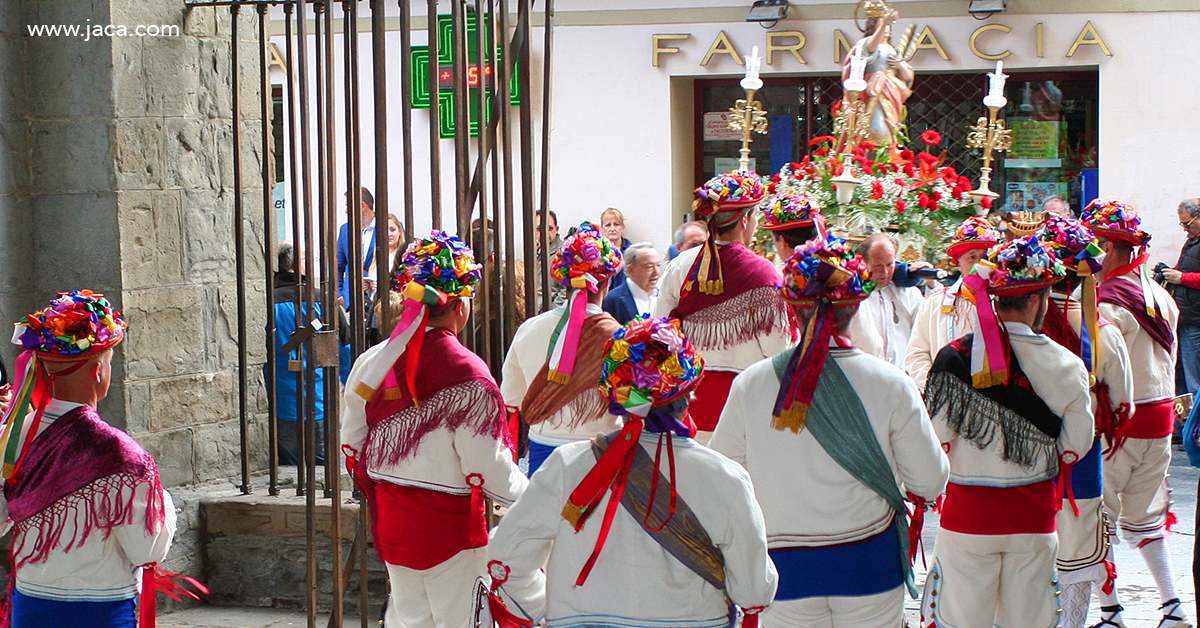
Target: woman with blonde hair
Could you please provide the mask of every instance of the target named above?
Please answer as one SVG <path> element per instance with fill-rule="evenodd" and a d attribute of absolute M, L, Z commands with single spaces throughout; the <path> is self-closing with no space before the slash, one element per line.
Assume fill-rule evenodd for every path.
<path fill-rule="evenodd" d="M 613 246 L 622 252 L 631 245 L 631 241 L 624 237 L 625 225 L 623 214 L 619 209 L 609 206 L 601 215 L 601 225 L 605 238 L 609 240 Z M 614 289 L 625 283 L 626 277 L 625 269 L 623 268 L 609 280 L 609 288 Z"/>

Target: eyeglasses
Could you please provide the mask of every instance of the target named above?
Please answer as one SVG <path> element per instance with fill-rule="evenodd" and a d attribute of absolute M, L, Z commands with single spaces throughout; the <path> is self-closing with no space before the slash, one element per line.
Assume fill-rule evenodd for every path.
<path fill-rule="evenodd" d="M 1188 229 L 1193 222 L 1200 216 L 1193 216 L 1192 219 L 1186 222 L 1181 222 L 1179 223 L 1182 228 L 1187 229 Z"/>

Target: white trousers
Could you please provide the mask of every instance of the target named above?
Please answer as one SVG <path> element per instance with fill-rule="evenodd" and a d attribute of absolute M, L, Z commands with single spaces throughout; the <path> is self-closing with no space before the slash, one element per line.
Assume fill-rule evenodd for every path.
<path fill-rule="evenodd" d="M 878 594 L 863 596 L 816 597 L 793 600 L 776 600 L 763 612 L 762 619 L 763 628 L 901 628 L 905 626 L 903 612 L 905 588 L 901 587 Z"/>
<path fill-rule="evenodd" d="M 1170 437 L 1157 439 L 1128 439 L 1116 453 L 1112 460 L 1105 460 L 1103 468 L 1104 480 L 1104 505 L 1110 524 L 1118 523 L 1124 540 L 1135 546 L 1146 540 L 1163 537 L 1170 498 L 1167 476 L 1171 458 Z"/>
<path fill-rule="evenodd" d="M 939 529 L 934 550 L 934 563 L 926 579 L 922 608 L 923 626 L 934 624 L 939 628 L 1050 628 L 1058 625 L 1059 612 L 1056 594 L 1055 564 L 1057 536 L 1052 534 L 975 535 Z"/>
<path fill-rule="evenodd" d="M 462 551 L 439 565 L 425 570 L 416 570 L 387 563 L 390 588 L 390 598 L 385 617 L 385 628 L 468 628 L 472 617 L 473 589 L 476 579 L 486 574 L 486 546 Z"/>

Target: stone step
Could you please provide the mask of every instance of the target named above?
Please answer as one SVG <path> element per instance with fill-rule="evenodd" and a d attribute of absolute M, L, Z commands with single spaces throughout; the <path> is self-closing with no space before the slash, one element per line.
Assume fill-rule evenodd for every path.
<path fill-rule="evenodd" d="M 307 626 L 307 614 L 303 611 L 241 607 L 222 607 L 205 605 L 161 615 L 157 619 L 157 628 L 299 628 Z M 344 617 L 343 628 L 361 628 L 361 619 L 357 616 Z M 328 627 L 330 618 L 328 614 L 318 614 L 316 625 L 321 628 Z M 372 621 L 367 624 L 373 628 L 378 625 L 378 621 Z"/>

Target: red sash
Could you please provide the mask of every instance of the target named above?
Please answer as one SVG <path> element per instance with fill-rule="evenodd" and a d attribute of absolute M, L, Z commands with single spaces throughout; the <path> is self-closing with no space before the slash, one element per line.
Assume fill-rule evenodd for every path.
<path fill-rule="evenodd" d="M 463 550 L 486 546 L 487 542 L 486 518 L 482 499 L 475 505 L 470 495 L 453 495 L 430 490 L 396 485 L 389 482 L 376 482 L 374 486 L 375 508 L 375 540 L 380 556 L 385 563 L 420 570 L 429 569 L 442 563 Z"/>
<path fill-rule="evenodd" d="M 1135 405 L 1135 411 L 1129 423 L 1128 431 L 1123 435 L 1128 438 L 1147 439 L 1156 439 L 1168 437 L 1174 433 L 1175 423 L 1175 403 L 1173 399 L 1169 399 L 1151 403 L 1139 403 Z"/>
<path fill-rule="evenodd" d="M 1061 505 L 1061 499 L 1057 494 L 1054 480 L 1045 480 L 1034 484 L 1015 487 L 973 486 L 949 483 L 941 510 L 940 526 L 950 531 L 967 534 L 990 535 L 1055 533 L 1056 529 L 1056 515 Z"/>
<path fill-rule="evenodd" d="M 700 382 L 696 385 L 694 401 L 688 406 L 689 413 L 698 431 L 712 432 L 716 428 L 722 411 L 728 397 L 731 386 L 738 373 L 727 371 L 706 371 Z"/>

